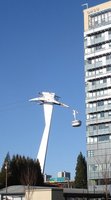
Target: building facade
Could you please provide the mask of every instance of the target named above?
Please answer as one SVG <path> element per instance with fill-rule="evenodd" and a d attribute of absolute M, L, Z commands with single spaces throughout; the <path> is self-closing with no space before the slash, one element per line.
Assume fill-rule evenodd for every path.
<path fill-rule="evenodd" d="M 87 148 L 87 166 L 88 186 L 89 190 L 95 191 L 96 190 L 103 190 L 106 188 L 108 191 L 108 188 L 111 183 L 111 1 L 107 1 L 107 2 L 100 4 L 96 6 L 84 9 L 84 50 L 85 72 L 85 82 L 86 104 L 86 126 Z"/>
<path fill-rule="evenodd" d="M 66 180 L 70 180 L 71 174 L 70 172 L 62 171 L 63 172 L 58 172 L 58 178 L 60 178 L 64 177 Z"/>
<path fill-rule="evenodd" d="M 46 174 L 44 174 L 44 182 L 49 182 L 51 177 L 53 176 Z"/>

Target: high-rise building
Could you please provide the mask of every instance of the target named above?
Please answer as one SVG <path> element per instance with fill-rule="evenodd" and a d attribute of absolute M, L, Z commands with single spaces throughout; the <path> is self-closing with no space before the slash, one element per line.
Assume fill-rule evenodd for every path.
<path fill-rule="evenodd" d="M 87 148 L 87 166 L 88 186 L 89 190 L 102 190 L 106 187 L 108 188 L 111 183 L 111 0 L 106 2 L 89 8 L 84 9 L 84 47 L 85 73 L 85 81 L 86 103 L 86 126 Z"/>

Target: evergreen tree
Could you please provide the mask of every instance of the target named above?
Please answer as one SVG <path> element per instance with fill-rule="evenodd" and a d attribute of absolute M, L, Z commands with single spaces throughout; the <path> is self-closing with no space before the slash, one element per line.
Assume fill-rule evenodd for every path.
<path fill-rule="evenodd" d="M 6 168 L 5 170 L 6 163 L 7 161 L 7 182 L 8 186 L 11 185 L 22 185 L 20 184 L 27 185 L 31 185 L 29 186 L 38 185 L 43 185 L 43 173 L 42 175 L 41 170 L 39 162 L 32 159 L 28 157 L 26 158 L 17 154 L 18 155 L 13 155 L 12 160 L 8 154 L 6 157 L 3 164 L 0 174 L 0 188 L 1 188 L 5 187 L 6 173 Z"/>
<path fill-rule="evenodd" d="M 24 162 L 23 165 L 24 165 L 21 175 L 21 179 L 20 179 L 22 184 L 30 186 L 38 185 L 40 185 L 38 186 L 43 185 L 43 180 L 44 182 L 43 178 L 43 174 L 42 176 L 40 165 L 38 161 L 30 159 L 31 158 L 27 158 L 27 166 Z"/>
<path fill-rule="evenodd" d="M 76 188 L 87 188 L 87 164 L 85 158 L 82 154 L 81 151 L 77 158 L 76 172 L 75 175 L 75 185 L 74 183 L 75 187 Z"/>
<path fill-rule="evenodd" d="M 10 161 L 10 156 L 9 152 L 8 152 L 4 160 L 0 173 L 0 188 L 1 188 L 6 185 L 6 172 L 7 174 L 7 179 L 8 179 L 10 175 L 9 171 L 7 172 L 6 170 L 11 167 L 10 166 L 11 159 Z"/>

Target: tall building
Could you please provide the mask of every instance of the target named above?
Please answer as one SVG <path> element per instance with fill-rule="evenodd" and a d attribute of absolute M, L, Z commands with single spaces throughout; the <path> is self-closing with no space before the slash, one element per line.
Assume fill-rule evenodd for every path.
<path fill-rule="evenodd" d="M 84 9 L 84 49 L 85 71 L 85 81 L 86 103 L 86 126 L 87 148 L 87 166 L 88 186 L 89 190 L 104 190 L 107 185 L 107 189 L 111 183 L 111 1 L 107 1 L 107 2 L 100 4 L 96 6 Z"/>

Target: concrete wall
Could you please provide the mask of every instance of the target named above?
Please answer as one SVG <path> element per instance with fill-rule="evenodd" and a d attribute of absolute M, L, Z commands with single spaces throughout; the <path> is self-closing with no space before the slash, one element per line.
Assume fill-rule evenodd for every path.
<path fill-rule="evenodd" d="M 63 193 L 63 189 L 55 188 L 45 188 L 39 187 L 37 188 L 29 190 L 31 191 L 26 190 L 25 199 L 26 200 L 64 200 Z"/>

